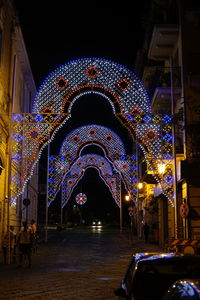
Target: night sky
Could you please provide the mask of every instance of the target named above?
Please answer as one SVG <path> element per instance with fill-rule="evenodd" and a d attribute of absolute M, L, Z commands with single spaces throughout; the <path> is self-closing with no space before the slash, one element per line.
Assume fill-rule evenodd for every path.
<path fill-rule="evenodd" d="M 48 74 L 57 67 L 73 59 L 85 57 L 92 57 L 107 58 L 124 65 L 134 71 L 135 56 L 137 49 L 142 46 L 143 34 L 143 21 L 147 7 L 146 0 L 142 1 L 136 0 L 132 1 L 106 1 L 68 1 L 64 0 L 60 1 L 34 0 L 13 0 L 16 4 L 25 41 L 33 72 L 37 86 L 39 86 Z"/>
<path fill-rule="evenodd" d="M 14 0 L 19 16 L 21 27 L 37 89 L 49 73 L 59 66 L 71 60 L 84 57 L 91 57 L 106 58 L 123 65 L 134 72 L 135 59 L 137 51 L 142 45 L 144 31 L 143 26 L 144 20 L 148 5 L 148 0 L 122 1 L 109 2 L 97 1 L 69 1 L 65 0 L 61 1 L 33 0 Z M 64 127 L 55 138 L 56 142 L 51 147 L 51 154 L 58 154 L 60 144 L 69 130 L 85 124 L 99 124 L 104 125 L 117 132 L 127 147 L 128 154 L 132 151 L 133 144 L 127 131 L 116 119 L 112 113 L 107 101 L 100 100 L 98 95 L 90 97 L 81 97 L 73 107 L 71 120 L 67 124 L 67 128 Z M 118 209 L 108 189 L 98 175 L 97 170 L 89 168 L 84 178 L 76 188 L 69 202 L 72 206 L 76 194 L 81 190 L 87 194 L 89 203 L 91 204 L 87 211 L 89 215 L 93 214 L 96 217 L 106 218 L 111 211 L 111 219 L 116 215 L 118 216 Z M 51 209 L 56 210 L 56 206 L 54 202 Z M 45 151 L 42 158 L 45 162 Z M 94 106 L 94 99 L 91 97 L 96 97 Z M 47 178 L 43 172 L 43 178 Z"/>

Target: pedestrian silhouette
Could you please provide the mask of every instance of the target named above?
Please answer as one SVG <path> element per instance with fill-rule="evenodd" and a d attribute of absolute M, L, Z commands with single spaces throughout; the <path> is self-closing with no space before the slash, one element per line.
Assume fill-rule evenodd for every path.
<path fill-rule="evenodd" d="M 20 232 L 19 233 L 17 240 L 17 243 L 19 247 L 19 264 L 17 267 L 17 268 L 21 268 L 23 263 L 27 258 L 28 260 L 28 267 L 31 267 L 31 251 L 32 235 L 32 231 L 28 226 L 26 221 L 24 221 L 23 224 L 23 226 Z"/>
<path fill-rule="evenodd" d="M 10 261 L 14 263 L 15 263 L 15 256 L 16 238 L 16 233 L 14 231 L 14 226 L 11 225 L 9 231 L 4 235 L 2 243 L 3 250 L 4 262 L 6 265 L 8 262 L 8 252 L 10 249 L 10 254 L 9 252 L 10 257 Z"/>
<path fill-rule="evenodd" d="M 32 232 L 32 249 L 33 253 L 36 253 L 38 246 L 38 237 L 39 239 L 38 235 L 37 228 L 34 218 L 33 220 L 32 218 L 30 228 Z"/>

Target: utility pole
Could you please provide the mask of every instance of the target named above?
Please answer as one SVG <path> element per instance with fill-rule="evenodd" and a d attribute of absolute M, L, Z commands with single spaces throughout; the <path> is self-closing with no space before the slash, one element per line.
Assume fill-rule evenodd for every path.
<path fill-rule="evenodd" d="M 49 172 L 49 163 L 50 147 L 50 140 L 48 137 L 48 142 L 47 157 L 47 169 L 46 184 L 46 207 L 45 222 L 45 242 L 49 241 L 48 240 L 48 188 Z"/>
<path fill-rule="evenodd" d="M 62 200 L 62 183 L 61 186 L 61 207 L 60 205 L 61 212 L 60 210 L 61 215 L 60 219 L 61 225 L 62 227 L 63 223 L 63 213 Z"/>
<path fill-rule="evenodd" d="M 122 200 L 122 186 L 121 177 L 120 179 L 120 233 L 122 233 L 123 227 L 123 215 Z"/>

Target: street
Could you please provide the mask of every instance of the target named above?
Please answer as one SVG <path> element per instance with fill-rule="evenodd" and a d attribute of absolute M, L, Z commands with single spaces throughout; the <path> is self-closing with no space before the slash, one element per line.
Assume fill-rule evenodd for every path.
<path fill-rule="evenodd" d="M 32 259 L 32 266 L 30 270 L 26 265 L 21 269 L 16 269 L 17 264 L 3 265 L 1 259 L 0 284 L 0 300 L 17 299 L 25 300 L 34 299 L 59 299 L 90 300 L 97 299 L 102 300 L 106 299 L 113 300 L 117 298 L 112 291 L 118 287 L 132 253 L 135 251 L 152 250 L 159 250 L 159 247 L 149 244 L 145 246 L 144 242 L 131 241 L 128 237 L 128 233 L 120 233 L 118 229 L 109 229 L 85 228 L 83 229 L 69 229 L 59 232 L 55 230 L 49 234 L 49 239 L 47 243 L 40 243 L 37 253 L 33 254 Z"/>

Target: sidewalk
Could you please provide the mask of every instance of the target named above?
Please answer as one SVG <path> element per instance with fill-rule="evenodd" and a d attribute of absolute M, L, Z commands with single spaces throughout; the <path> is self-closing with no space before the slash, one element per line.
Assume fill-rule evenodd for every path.
<path fill-rule="evenodd" d="M 133 235 L 131 239 L 130 236 L 130 232 L 129 232 L 125 230 L 122 233 L 123 238 L 129 240 L 132 248 L 133 248 L 133 251 L 140 252 L 166 252 L 166 250 L 165 248 L 160 246 L 157 244 L 151 242 L 145 243 L 145 241 L 141 239 L 140 239 L 136 236 Z"/>

